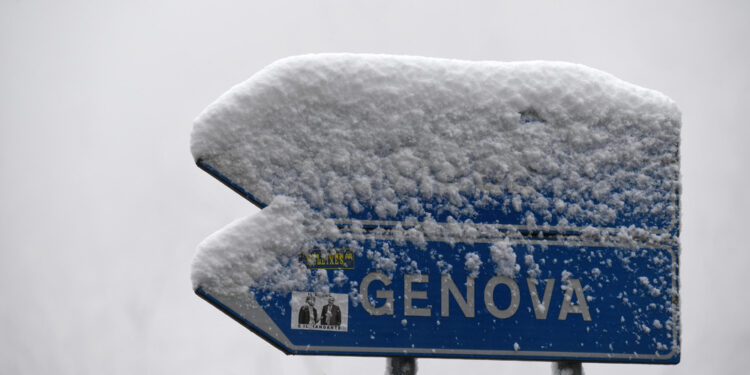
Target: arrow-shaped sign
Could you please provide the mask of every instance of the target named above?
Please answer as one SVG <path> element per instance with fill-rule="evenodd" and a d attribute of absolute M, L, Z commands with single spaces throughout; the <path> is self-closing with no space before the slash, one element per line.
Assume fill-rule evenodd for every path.
<path fill-rule="evenodd" d="M 225 94 L 196 120 L 191 147 L 197 165 L 263 209 L 257 214 L 231 224 L 202 242 L 193 266 L 193 282 L 198 294 L 285 352 L 299 354 L 387 355 L 677 363 L 679 359 L 678 239 L 679 229 L 679 111 L 667 97 L 580 65 L 541 62 L 523 63 L 468 62 L 422 58 L 367 55 L 310 55 L 279 60 Z"/>

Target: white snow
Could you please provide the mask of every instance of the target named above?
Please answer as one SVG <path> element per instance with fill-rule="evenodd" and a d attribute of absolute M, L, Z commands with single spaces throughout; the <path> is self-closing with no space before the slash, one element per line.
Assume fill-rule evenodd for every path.
<path fill-rule="evenodd" d="M 194 159 L 204 161 L 269 206 L 254 217 L 239 220 L 201 243 L 193 268 L 193 285 L 241 290 L 252 284 L 286 291 L 310 277 L 293 257 L 317 238 L 338 235 L 334 224 L 323 218 L 346 218 L 370 207 L 378 220 L 390 220 L 399 216 L 418 224 L 396 240 L 409 241 L 424 249 L 426 238 L 438 232 L 449 241 L 464 237 L 469 244 L 478 233 L 470 218 L 480 210 L 489 209 L 520 213 L 526 226 L 584 224 L 611 227 L 629 206 L 636 212 L 676 218 L 679 189 L 678 149 L 681 114 L 673 102 L 664 95 L 622 81 L 606 73 L 575 64 L 555 62 L 474 62 L 414 57 L 375 55 L 330 54 L 297 56 L 277 61 L 222 96 L 197 118 L 190 143 Z M 508 239 L 493 243 L 490 252 L 499 274 L 513 275 L 520 269 Z M 366 253 L 376 267 L 393 272 L 397 255 L 390 248 Z M 659 235 L 639 228 L 626 228 L 615 234 L 624 237 Z M 429 212 L 435 201 L 447 218 L 438 224 Z"/>
<path fill-rule="evenodd" d="M 311 239 L 325 237 L 326 235 L 335 236 L 338 231 L 331 220 L 308 220 L 315 214 L 301 208 L 305 206 L 287 197 L 278 197 L 267 208 L 252 216 L 237 220 L 204 240 L 199 246 L 192 268 L 192 281 L 195 288 L 202 287 L 227 293 L 246 293 L 249 286 L 287 292 L 306 284 L 311 273 L 297 258 L 301 249 L 312 245 Z M 319 272 L 316 276 L 320 284 L 328 284 L 327 273 Z"/>
<path fill-rule="evenodd" d="M 348 277 L 345 274 L 343 270 L 336 270 L 334 273 L 335 276 L 333 280 L 334 282 L 337 286 L 341 286 L 348 281 Z"/>
<path fill-rule="evenodd" d="M 375 268 L 379 269 L 391 274 L 396 270 L 397 264 L 397 258 L 398 254 L 390 249 L 389 243 L 384 243 L 381 248 L 381 251 L 368 250 L 367 254 L 367 258 L 371 260 Z"/>
<path fill-rule="evenodd" d="M 516 255 L 508 239 L 507 238 L 493 243 L 490 248 L 490 255 L 496 266 L 496 274 L 510 277 L 514 277 L 516 273 L 520 270 L 520 266 L 516 262 Z"/>
<path fill-rule="evenodd" d="M 537 279 L 541 274 L 541 270 L 539 264 L 535 263 L 534 257 L 532 254 L 528 254 L 524 256 L 525 262 L 525 263 L 527 267 L 527 273 L 528 277 L 535 279 Z"/>
<path fill-rule="evenodd" d="M 645 276 L 641 276 L 637 278 L 640 281 L 641 285 L 647 289 L 648 289 L 650 295 L 653 297 L 659 296 L 661 294 L 661 290 L 650 283 L 649 279 Z"/>
<path fill-rule="evenodd" d="M 591 272 L 594 277 L 594 278 L 598 278 L 601 274 L 601 270 L 599 268 L 595 267 L 591 270 Z"/>
<path fill-rule="evenodd" d="M 564 284 L 560 287 L 564 290 L 566 290 L 567 285 L 566 284 L 569 279 L 572 275 L 572 273 L 566 270 L 563 270 L 561 273 L 561 284 Z"/>

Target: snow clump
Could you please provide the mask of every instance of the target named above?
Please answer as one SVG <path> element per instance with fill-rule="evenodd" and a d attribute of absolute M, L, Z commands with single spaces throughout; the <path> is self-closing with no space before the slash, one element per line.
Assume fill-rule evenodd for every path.
<path fill-rule="evenodd" d="M 520 271 L 520 267 L 516 262 L 516 255 L 509 240 L 507 238 L 500 241 L 495 242 L 491 245 L 490 250 L 491 257 L 496 266 L 496 274 L 506 276 L 513 278 L 518 271 Z"/>
<path fill-rule="evenodd" d="M 580 65 L 557 62 L 474 62 L 417 57 L 341 54 L 295 56 L 276 62 L 237 86 L 205 110 L 196 120 L 190 144 L 195 160 L 206 163 L 256 198 L 263 206 L 279 195 L 299 198 L 326 217 L 344 218 L 374 215 L 369 219 L 386 220 L 402 217 L 423 217 L 430 212 L 462 221 L 488 210 L 519 215 L 513 224 L 613 226 L 619 220 L 629 222 L 649 213 L 661 224 L 677 218 L 679 187 L 678 157 L 680 112 L 672 101 L 660 93 L 629 84 L 603 72 Z"/>
<path fill-rule="evenodd" d="M 237 220 L 207 238 L 199 245 L 192 267 L 192 281 L 194 288 L 200 287 L 225 293 L 246 293 L 249 287 L 285 292 L 304 287 L 308 282 L 312 274 L 298 259 L 301 249 L 311 248 L 315 247 L 314 239 L 325 238 L 337 238 L 338 230 L 332 220 L 310 220 L 317 215 L 304 205 L 291 198 L 281 196 L 274 199 L 271 205 L 252 216 Z M 316 274 L 316 282 L 328 284 L 327 274 L 323 272 Z"/>
<path fill-rule="evenodd" d="M 474 62 L 417 57 L 341 54 L 295 56 L 275 62 L 223 95 L 195 120 L 190 148 L 197 163 L 264 208 L 259 214 L 235 222 L 205 240 L 198 248 L 192 273 L 193 286 L 237 292 L 253 287 L 289 291 L 306 283 L 323 283 L 323 274 L 313 276 L 295 256 L 321 238 L 336 239 L 339 234 L 336 224 L 351 224 L 353 237 L 359 229 L 357 221 L 415 223 L 396 238 L 398 248 L 366 253 L 374 266 L 393 273 L 403 243 L 408 240 L 421 249 L 440 231 L 442 241 L 472 243 L 479 234 L 473 223 L 524 225 L 529 228 L 560 226 L 632 228 L 616 234 L 627 240 L 666 234 L 654 230 L 679 221 L 679 150 L 680 113 L 673 101 L 660 93 L 632 85 L 603 72 L 575 64 L 555 62 Z M 490 254 L 499 275 L 514 276 L 520 269 L 508 238 L 492 243 Z M 467 258 L 465 267 L 473 274 L 478 259 Z M 337 273 L 332 280 L 338 284 L 347 281 Z M 632 223 L 643 223 L 644 228 L 633 228 Z"/>

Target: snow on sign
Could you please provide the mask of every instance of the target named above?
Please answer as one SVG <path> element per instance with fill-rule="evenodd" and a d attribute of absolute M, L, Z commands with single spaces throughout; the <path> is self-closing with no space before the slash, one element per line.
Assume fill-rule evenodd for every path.
<path fill-rule="evenodd" d="M 196 293 L 286 353 L 302 354 L 397 356 L 677 363 L 680 357 L 679 265 L 679 148 L 680 112 L 670 98 L 584 66 L 549 62 L 499 63 L 372 55 L 335 54 L 293 57 L 276 62 L 222 96 L 197 118 L 192 135 L 192 151 L 198 166 L 263 209 L 259 213 L 232 223 L 200 244 L 191 274 Z"/>

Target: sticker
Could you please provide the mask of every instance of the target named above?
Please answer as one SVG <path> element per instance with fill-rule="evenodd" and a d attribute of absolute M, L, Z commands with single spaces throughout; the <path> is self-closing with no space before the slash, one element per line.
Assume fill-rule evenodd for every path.
<path fill-rule="evenodd" d="M 303 292 L 294 291 L 290 302 L 292 311 L 291 318 L 291 325 L 292 329 L 327 331 L 348 331 L 348 294 L 338 293 L 325 293 Z"/>
<path fill-rule="evenodd" d="M 354 254 L 351 250 L 343 248 L 335 248 L 333 249 L 327 249 L 325 252 L 320 249 L 313 249 L 305 253 L 301 253 L 299 257 L 300 262 L 304 263 L 310 269 L 354 269 Z"/>

